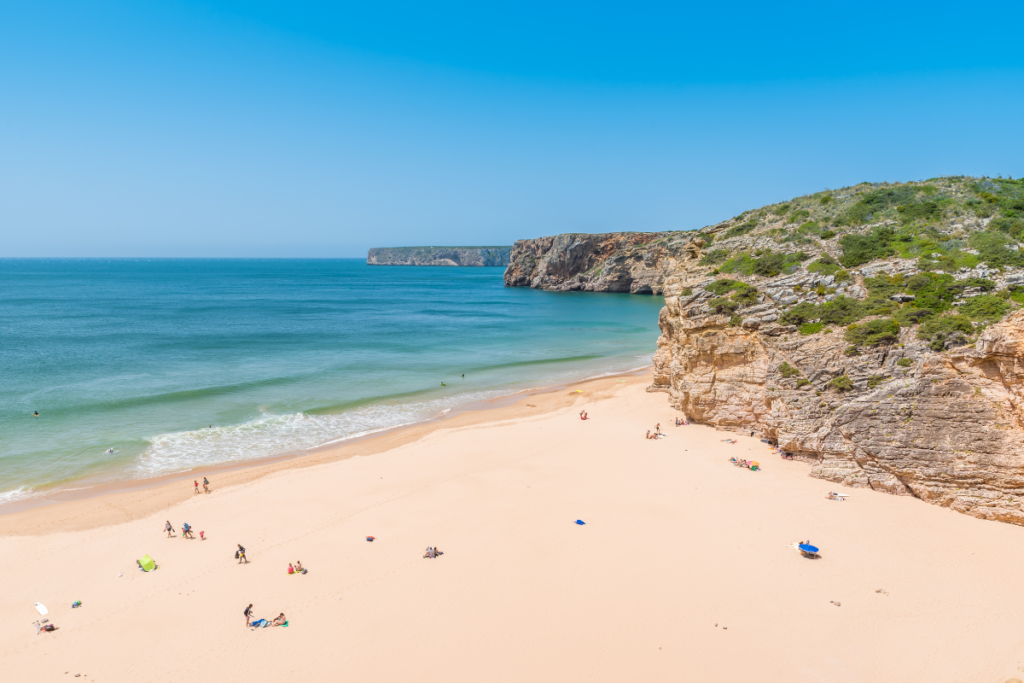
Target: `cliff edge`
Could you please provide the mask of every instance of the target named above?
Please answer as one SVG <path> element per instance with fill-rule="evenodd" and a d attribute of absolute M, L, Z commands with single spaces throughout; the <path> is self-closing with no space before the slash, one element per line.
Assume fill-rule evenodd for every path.
<path fill-rule="evenodd" d="M 439 266 L 497 266 L 504 267 L 509 265 L 512 247 L 417 247 L 375 248 L 368 250 L 367 265 Z"/>

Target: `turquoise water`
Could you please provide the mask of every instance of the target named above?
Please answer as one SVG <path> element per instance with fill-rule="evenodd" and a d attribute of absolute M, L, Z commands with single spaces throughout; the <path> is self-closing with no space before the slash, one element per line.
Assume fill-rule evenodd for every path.
<path fill-rule="evenodd" d="M 315 447 L 337 440 L 436 417 L 458 406 L 527 389 L 646 366 L 655 348 L 661 297 L 550 292 L 504 287 L 500 268 L 369 267 L 361 260 L 294 260 L 0 259 L 0 503 L 63 487 L 162 475 L 200 466 L 258 458 Z"/>

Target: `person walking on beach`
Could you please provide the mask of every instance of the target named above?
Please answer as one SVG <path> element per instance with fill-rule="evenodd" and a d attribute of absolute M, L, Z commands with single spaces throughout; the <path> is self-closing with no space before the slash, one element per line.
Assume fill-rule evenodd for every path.
<path fill-rule="evenodd" d="M 183 524 L 183 538 L 194 538 L 192 530 L 189 524 L 187 522 Z"/>
<path fill-rule="evenodd" d="M 203 485 L 204 490 L 207 495 L 210 492 L 208 486 L 209 486 L 209 482 L 208 478 L 204 476 Z"/>
<path fill-rule="evenodd" d="M 165 524 L 165 531 L 167 532 L 167 536 L 168 538 L 172 537 L 172 533 L 174 530 L 171 524 L 168 519 Z"/>
<path fill-rule="evenodd" d="M 199 492 L 199 484 L 197 480 L 194 480 L 194 484 L 195 494 L 198 494 Z"/>
<path fill-rule="evenodd" d="M 240 544 L 238 544 L 238 549 L 236 552 L 236 556 L 239 560 L 238 564 L 243 562 L 248 563 L 246 556 L 246 551 L 244 547 Z"/>
<path fill-rule="evenodd" d="M 249 604 L 247 608 L 245 609 L 244 614 L 246 618 L 246 627 L 250 626 L 251 616 L 252 616 L 253 604 Z"/>

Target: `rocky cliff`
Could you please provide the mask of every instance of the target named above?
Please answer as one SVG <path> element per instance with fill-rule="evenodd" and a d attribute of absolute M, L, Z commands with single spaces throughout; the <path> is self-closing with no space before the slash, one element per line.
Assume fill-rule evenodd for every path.
<path fill-rule="evenodd" d="M 665 278 L 677 270 L 680 261 L 698 256 L 700 241 L 695 245 L 696 232 L 569 234 L 517 241 L 512 249 L 511 260 L 504 277 L 507 286 L 520 286 L 561 291 L 626 292 L 637 294 L 662 294 Z"/>
<path fill-rule="evenodd" d="M 368 250 L 367 265 L 443 266 L 509 266 L 512 247 L 401 247 L 399 248 L 376 248 Z"/>
<path fill-rule="evenodd" d="M 739 431 L 753 431 L 810 464 L 812 477 L 914 497 L 981 518 L 1024 525 L 1024 181 L 956 177 L 904 184 L 867 184 L 808 196 L 753 211 L 693 233 L 562 236 L 516 243 L 505 281 L 510 285 L 601 291 L 662 292 L 665 296 L 652 390 L 667 392 L 671 403 L 691 420 Z"/>

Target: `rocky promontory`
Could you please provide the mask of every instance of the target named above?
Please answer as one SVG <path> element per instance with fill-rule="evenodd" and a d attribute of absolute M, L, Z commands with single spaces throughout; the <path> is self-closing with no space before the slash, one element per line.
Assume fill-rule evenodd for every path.
<path fill-rule="evenodd" d="M 504 277 L 506 285 L 561 291 L 625 292 L 637 294 L 662 294 L 666 277 L 677 271 L 681 262 L 699 253 L 699 246 L 691 244 L 698 237 L 696 232 L 568 234 L 517 241 L 512 249 L 511 260 Z"/>
<path fill-rule="evenodd" d="M 437 266 L 509 266 L 512 247 L 499 246 L 497 247 L 413 247 L 375 248 L 368 250 L 367 265 Z"/>
<path fill-rule="evenodd" d="M 868 184 L 822 192 L 748 212 L 717 225 L 688 233 L 559 236 L 517 243 L 505 283 L 555 289 L 664 293 L 652 391 L 666 391 L 672 404 L 693 421 L 739 431 L 753 431 L 811 467 L 811 475 L 834 482 L 915 497 L 981 518 L 1024 525 L 1024 181 L 954 177 L 905 184 Z"/>

